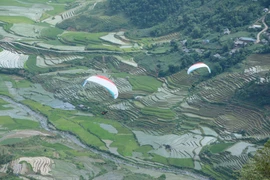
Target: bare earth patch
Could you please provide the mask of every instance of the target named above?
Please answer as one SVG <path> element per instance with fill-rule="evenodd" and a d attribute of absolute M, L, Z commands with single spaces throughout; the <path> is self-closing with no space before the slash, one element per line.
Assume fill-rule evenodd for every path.
<path fill-rule="evenodd" d="M 34 136 L 40 135 L 43 136 L 51 136 L 54 134 L 39 132 L 41 131 L 29 130 L 22 130 L 18 131 L 13 131 L 10 133 L 1 138 L 0 137 L 0 141 L 2 141 L 6 139 L 13 138 L 24 138 Z"/>
<path fill-rule="evenodd" d="M 117 152 L 117 148 L 115 147 L 110 147 L 110 144 L 114 141 L 108 140 L 101 140 L 106 143 L 106 147 L 108 148 L 111 153 L 118 155 L 121 155 Z"/>

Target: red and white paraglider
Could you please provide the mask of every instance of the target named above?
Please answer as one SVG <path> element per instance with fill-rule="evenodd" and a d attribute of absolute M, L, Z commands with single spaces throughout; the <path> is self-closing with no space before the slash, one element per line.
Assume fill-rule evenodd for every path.
<path fill-rule="evenodd" d="M 204 63 L 200 62 L 196 63 L 189 67 L 188 72 L 187 70 L 187 74 L 189 74 L 195 70 L 201 68 L 205 67 L 206 68 L 207 68 L 209 73 L 211 73 L 211 71 L 209 67 Z"/>
<path fill-rule="evenodd" d="M 96 76 L 92 76 L 85 80 L 83 85 L 84 87 L 87 83 L 88 82 L 93 82 L 98 84 L 102 86 L 108 90 L 114 99 L 116 99 L 118 96 L 118 90 L 115 84 L 111 80 L 104 76 L 98 75 L 94 75 Z"/>

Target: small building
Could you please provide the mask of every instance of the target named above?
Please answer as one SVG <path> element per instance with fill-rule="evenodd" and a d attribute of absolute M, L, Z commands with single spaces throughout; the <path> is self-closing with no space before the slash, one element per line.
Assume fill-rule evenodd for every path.
<path fill-rule="evenodd" d="M 189 53 L 190 51 L 190 50 L 184 47 L 182 50 L 184 51 L 182 52 Z"/>
<path fill-rule="evenodd" d="M 79 107 L 80 108 L 84 108 L 84 105 L 80 104 Z"/>
<path fill-rule="evenodd" d="M 259 29 L 263 27 L 260 25 L 254 25 L 256 24 L 253 25 L 248 27 L 254 29 Z"/>
<path fill-rule="evenodd" d="M 202 54 L 204 50 L 202 49 L 194 49 L 196 53 L 197 52 L 198 54 Z"/>
<path fill-rule="evenodd" d="M 239 51 L 239 48 L 235 48 L 233 49 L 228 53 L 231 55 Z"/>
<path fill-rule="evenodd" d="M 230 30 L 227 28 L 225 28 L 223 33 L 225 34 L 223 35 L 229 35 L 230 34 Z"/>
<path fill-rule="evenodd" d="M 267 13 L 269 10 L 268 8 L 265 8 L 264 7 L 263 12 Z"/>
<path fill-rule="evenodd" d="M 181 41 L 182 46 L 185 46 L 187 41 L 188 40 L 185 40 Z"/>
<path fill-rule="evenodd" d="M 246 37 L 240 37 L 239 39 L 240 41 L 249 42 L 255 42 L 256 40 L 257 39 Z"/>
<path fill-rule="evenodd" d="M 202 41 L 203 44 L 207 44 L 211 41 L 207 39 L 206 39 Z"/>
<path fill-rule="evenodd" d="M 218 54 L 213 55 L 213 57 L 220 59 L 224 58 L 221 56 L 221 55 L 217 53 Z"/>
<path fill-rule="evenodd" d="M 242 46 L 242 47 L 246 45 L 247 43 L 241 40 L 237 39 L 238 40 L 234 41 L 234 45 L 235 47 Z"/>

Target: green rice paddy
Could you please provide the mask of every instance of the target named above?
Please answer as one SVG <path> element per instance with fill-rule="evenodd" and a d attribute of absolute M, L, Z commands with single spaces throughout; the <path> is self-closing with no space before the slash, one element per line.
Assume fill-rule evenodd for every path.
<path fill-rule="evenodd" d="M 8 23 L 12 23 L 12 24 L 16 23 L 20 23 L 33 24 L 34 22 L 34 21 L 26 17 L 20 16 L 0 16 L 0 21 L 2 21 Z"/>

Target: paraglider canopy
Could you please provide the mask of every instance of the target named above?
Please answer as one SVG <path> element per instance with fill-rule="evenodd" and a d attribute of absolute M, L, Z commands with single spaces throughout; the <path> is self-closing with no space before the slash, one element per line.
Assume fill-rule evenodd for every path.
<path fill-rule="evenodd" d="M 92 76 L 85 80 L 83 86 L 85 86 L 89 80 L 89 82 L 92 82 L 96 83 L 106 88 L 110 93 L 115 100 L 118 96 L 118 90 L 116 86 L 111 80 L 104 76 L 98 75 L 94 75 L 96 76 Z"/>
<path fill-rule="evenodd" d="M 204 63 L 200 62 L 199 62 L 197 63 L 196 63 L 189 67 L 189 68 L 187 72 L 187 74 L 189 74 L 195 70 L 201 68 L 206 67 L 208 70 L 210 74 L 211 72 L 211 71 L 209 67 Z"/>

